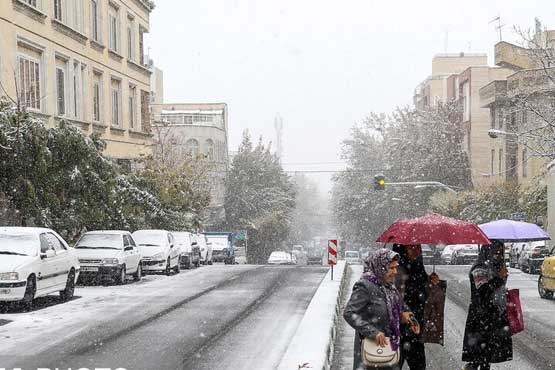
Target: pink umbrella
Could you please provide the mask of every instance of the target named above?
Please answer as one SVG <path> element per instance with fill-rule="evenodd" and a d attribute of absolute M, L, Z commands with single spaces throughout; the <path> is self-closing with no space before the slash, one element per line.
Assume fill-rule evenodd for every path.
<path fill-rule="evenodd" d="M 385 243 L 394 243 L 407 245 L 414 244 L 491 244 L 490 240 L 476 224 L 451 218 L 436 214 L 432 214 L 417 218 L 398 221 L 393 224 L 375 241 Z"/>

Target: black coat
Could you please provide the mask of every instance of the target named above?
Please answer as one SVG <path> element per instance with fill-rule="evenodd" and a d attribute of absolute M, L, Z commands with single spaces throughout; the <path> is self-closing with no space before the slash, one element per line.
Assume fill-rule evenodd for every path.
<path fill-rule="evenodd" d="M 464 336 L 462 360 L 466 362 L 479 362 L 496 363 L 513 360 L 512 341 L 506 309 L 505 286 L 506 281 L 500 277 L 496 268 L 484 262 L 479 261 L 472 267 L 469 275 L 471 288 L 471 299 Z"/>
<path fill-rule="evenodd" d="M 391 330 L 388 310 L 385 295 L 377 285 L 362 277 L 354 286 L 351 296 L 344 309 L 343 316 L 347 323 L 356 330 L 354 349 L 354 369 L 361 367 L 362 360 L 360 348 L 362 337 L 366 337 L 372 339 L 380 332 L 384 333 L 386 337 L 391 337 L 392 333 Z"/>

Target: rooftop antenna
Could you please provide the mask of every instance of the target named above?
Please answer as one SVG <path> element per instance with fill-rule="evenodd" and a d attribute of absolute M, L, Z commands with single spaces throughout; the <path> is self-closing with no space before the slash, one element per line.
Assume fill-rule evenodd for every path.
<path fill-rule="evenodd" d="M 501 18 L 499 14 L 497 17 L 492 20 L 487 24 L 489 24 L 497 22 L 497 24 L 495 27 L 496 31 L 497 29 L 499 33 L 499 41 L 502 41 L 502 28 L 506 25 L 501 23 Z"/>

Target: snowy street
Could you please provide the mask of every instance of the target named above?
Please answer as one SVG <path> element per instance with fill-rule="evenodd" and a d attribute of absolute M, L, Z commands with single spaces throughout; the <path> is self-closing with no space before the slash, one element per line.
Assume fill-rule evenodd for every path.
<path fill-rule="evenodd" d="M 525 331 L 513 337 L 514 361 L 491 365 L 493 370 L 545 370 L 555 368 L 555 323 L 552 318 L 555 311 L 555 301 L 541 299 L 537 292 L 537 281 L 538 275 L 529 275 L 511 267 L 508 283 L 508 288 L 519 288 L 525 321 Z M 433 370 L 460 369 L 463 364 L 461 360 L 462 342 L 466 318 L 466 311 L 468 307 L 470 296 L 470 290 L 467 276 L 470 266 L 439 266 L 435 269 L 442 279 L 447 280 L 447 298 L 445 310 L 445 346 L 426 344 L 427 368 Z M 354 332 L 342 319 L 338 327 L 339 331 L 334 358 L 333 370 L 351 370 Z M 362 271 L 362 265 L 351 265 L 349 287 L 345 299 L 350 295 L 350 289 Z M 432 267 L 427 266 L 429 273 Z M 405 364 L 404 369 L 408 368 Z"/>
<path fill-rule="evenodd" d="M 30 313 L 9 311 L 0 315 L 0 368 L 20 368 L 24 369 L 53 368 L 125 368 L 129 370 L 198 369 L 252 369 L 255 364 L 260 368 L 268 369 L 276 367 L 316 289 L 327 271 L 324 267 L 225 266 L 213 265 L 171 276 L 149 275 L 140 282 L 119 286 L 95 286 L 77 287 L 76 298 L 65 304 L 58 303 L 56 297 L 39 301 L 39 307 Z M 267 348 L 274 348 L 269 355 Z"/>

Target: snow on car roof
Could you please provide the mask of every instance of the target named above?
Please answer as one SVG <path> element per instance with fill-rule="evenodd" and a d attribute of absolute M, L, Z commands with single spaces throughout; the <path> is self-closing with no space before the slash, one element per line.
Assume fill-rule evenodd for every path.
<path fill-rule="evenodd" d="M 10 233 L 29 234 L 39 234 L 45 232 L 50 232 L 54 231 L 52 229 L 36 227 L 16 227 L 7 226 L 3 227 L 0 227 L 0 233 L 4 233 L 6 234 Z"/>
<path fill-rule="evenodd" d="M 93 231 L 89 231 L 83 234 L 130 234 L 130 232 L 122 230 L 95 230 Z"/>

